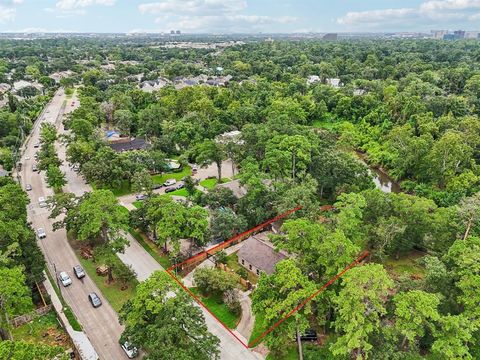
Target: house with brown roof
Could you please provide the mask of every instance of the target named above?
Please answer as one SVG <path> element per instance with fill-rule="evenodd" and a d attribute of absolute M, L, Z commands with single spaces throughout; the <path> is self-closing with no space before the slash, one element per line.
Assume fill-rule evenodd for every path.
<path fill-rule="evenodd" d="M 263 272 L 270 275 L 275 271 L 276 264 L 287 257 L 286 253 L 282 251 L 276 251 L 274 245 L 269 241 L 268 236 L 269 232 L 263 232 L 252 236 L 245 240 L 243 245 L 239 250 L 237 254 L 239 264 L 249 271 L 259 276 Z"/>

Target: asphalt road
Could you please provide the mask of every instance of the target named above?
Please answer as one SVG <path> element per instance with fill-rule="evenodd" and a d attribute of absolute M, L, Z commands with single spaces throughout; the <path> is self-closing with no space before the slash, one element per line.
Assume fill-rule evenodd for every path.
<path fill-rule="evenodd" d="M 101 359 L 126 359 L 125 355 L 117 343 L 122 331 L 122 327 L 118 323 L 117 314 L 100 294 L 100 292 L 89 278 L 85 278 L 83 284 L 75 279 L 71 269 L 78 262 L 76 256 L 66 240 L 66 234 L 63 229 L 52 233 L 51 222 L 48 218 L 49 211 L 38 207 L 38 197 L 52 195 L 51 190 L 47 188 L 42 175 L 31 172 L 34 152 L 33 144 L 38 141 L 38 129 L 35 129 L 33 135 L 28 144 L 28 148 L 25 155 L 32 158 L 24 162 L 22 180 L 22 184 L 30 183 L 34 189 L 29 193 L 32 201 L 30 212 L 35 228 L 42 227 L 47 231 L 47 238 L 40 242 L 46 254 L 49 265 L 55 263 L 57 271 L 67 270 L 74 282 L 70 287 L 62 289 L 65 297 L 80 321 Z M 209 331 L 216 335 L 221 341 L 220 347 L 222 360 L 254 360 L 263 359 L 260 355 L 248 350 L 236 339 L 210 314 L 202 308 Z M 155 271 L 163 269 L 143 248 L 129 233 L 127 237 L 130 242 L 130 246 L 126 248 L 124 254 L 119 254 L 120 259 L 125 263 L 132 266 L 137 275 L 139 281 L 145 280 Z M 85 183 L 82 177 L 71 168 L 65 160 L 65 148 L 63 144 L 57 144 L 57 152 L 60 159 L 64 161 L 62 169 L 66 174 L 68 184 L 64 187 L 65 191 L 74 193 L 78 196 L 91 189 L 89 185 Z M 66 96 L 62 95 L 57 97 L 49 107 L 45 121 L 55 121 Z M 90 291 L 95 291 L 101 296 L 104 303 L 99 309 L 93 309 L 88 301 L 87 296 Z M 199 169 L 197 176 L 202 179 L 216 174 L 216 168 L 212 166 L 205 169 Z M 66 107 L 66 112 L 73 110 L 78 104 L 77 100 L 72 108 L 70 99 Z M 232 176 L 230 163 L 224 170 L 226 176 Z M 60 121 L 57 125 L 59 134 L 66 133 Z M 238 332 L 237 336 L 242 337 Z"/>
<path fill-rule="evenodd" d="M 35 162 L 34 155 L 38 149 L 34 148 L 34 144 L 39 141 L 39 131 L 40 123 L 37 123 L 27 144 L 22 160 L 21 183 L 24 188 L 26 184 L 31 184 L 33 189 L 28 192 L 31 201 L 28 210 L 29 219 L 32 223 L 35 230 L 40 227 L 45 229 L 47 237 L 38 241 L 45 255 L 50 273 L 65 271 L 72 277 L 73 284 L 67 287 L 60 286 L 63 296 L 72 309 L 99 356 L 101 360 L 107 360 L 128 359 L 117 342 L 123 330 L 118 321 L 118 316 L 91 279 L 87 276 L 81 281 L 76 279 L 72 271 L 73 266 L 79 263 L 74 252 L 68 243 L 65 230 L 53 231 L 52 226 L 53 220 L 48 219 L 49 209 L 39 207 L 38 198 L 52 196 L 52 191 L 46 185 L 44 178 L 44 173 L 37 173 L 32 171 L 32 166 Z M 47 107 L 43 117 L 40 122 L 55 122 L 66 98 L 62 90 L 59 90 L 53 100 Z M 103 304 L 98 308 L 93 308 L 88 299 L 89 292 L 96 292 L 102 298 Z M 71 110 L 69 100 L 66 110 Z M 29 161 L 24 159 L 30 157 Z"/>

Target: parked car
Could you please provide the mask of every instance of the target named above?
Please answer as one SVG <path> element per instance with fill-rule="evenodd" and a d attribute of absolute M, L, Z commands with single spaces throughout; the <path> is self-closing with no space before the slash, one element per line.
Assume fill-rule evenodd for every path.
<path fill-rule="evenodd" d="M 93 292 L 88 295 L 88 298 L 93 307 L 96 308 L 102 305 L 101 299 L 98 296 L 95 292 Z"/>
<path fill-rule="evenodd" d="M 169 187 L 165 189 L 165 193 L 169 193 L 174 191 L 177 190 L 176 187 Z"/>
<path fill-rule="evenodd" d="M 37 152 L 35 152 L 34 156 L 35 160 L 38 160 L 39 156 L 39 153 Z"/>
<path fill-rule="evenodd" d="M 36 144 L 35 142 L 34 146 L 33 144 L 34 148 L 39 148 L 40 144 L 38 141 Z"/>
<path fill-rule="evenodd" d="M 36 164 L 33 164 L 32 166 L 32 170 L 33 172 L 37 172 L 38 170 L 38 168 Z"/>
<path fill-rule="evenodd" d="M 62 271 L 59 275 L 59 279 L 62 283 L 64 287 L 66 287 L 72 284 L 72 280 L 71 279 L 67 273 L 68 272 Z"/>
<path fill-rule="evenodd" d="M 182 182 L 183 183 L 179 183 L 176 187 L 177 190 L 180 189 L 184 188 L 185 186 L 186 185 Z"/>
<path fill-rule="evenodd" d="M 32 188 L 31 184 L 26 184 L 25 189 L 27 191 L 31 191 L 32 189 Z"/>
<path fill-rule="evenodd" d="M 175 184 L 176 184 L 176 180 L 174 179 L 169 179 L 162 185 L 167 186 L 171 186 Z"/>
<path fill-rule="evenodd" d="M 80 169 L 80 165 L 78 164 L 76 164 L 72 167 L 73 171 L 78 172 Z"/>
<path fill-rule="evenodd" d="M 162 184 L 153 184 L 152 188 L 155 190 L 161 188 L 162 186 Z"/>
<path fill-rule="evenodd" d="M 135 196 L 137 201 L 142 201 L 147 199 L 148 197 L 147 195 L 143 194 L 136 194 L 136 196 Z"/>
<path fill-rule="evenodd" d="M 38 201 L 39 203 L 39 207 L 43 208 L 48 206 L 44 197 L 39 197 Z"/>
<path fill-rule="evenodd" d="M 305 329 L 305 333 L 300 335 L 300 340 L 303 341 L 317 341 L 317 334 L 315 330 L 311 329 L 307 329 L 306 331 Z"/>
<path fill-rule="evenodd" d="M 121 346 L 124 351 L 129 359 L 132 359 L 138 356 L 138 349 L 127 341 L 126 341 L 122 343 L 121 342 Z"/>
<path fill-rule="evenodd" d="M 42 228 L 38 228 L 37 231 L 37 235 L 39 239 L 43 239 L 46 238 L 46 234 L 44 229 Z"/>
<path fill-rule="evenodd" d="M 83 269 L 80 265 L 77 265 L 73 267 L 73 271 L 76 277 L 79 279 L 83 278 L 86 275 Z"/>
<path fill-rule="evenodd" d="M 192 173 L 196 173 L 198 171 L 198 167 L 195 165 L 193 166 L 192 167 Z"/>
<path fill-rule="evenodd" d="M 25 159 L 26 160 L 30 160 L 30 156 L 25 156 L 24 160 Z"/>

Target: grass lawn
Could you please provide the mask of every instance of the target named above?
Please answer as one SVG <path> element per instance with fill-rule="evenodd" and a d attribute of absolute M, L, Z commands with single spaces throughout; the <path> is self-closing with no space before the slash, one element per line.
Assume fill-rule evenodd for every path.
<path fill-rule="evenodd" d="M 216 186 L 218 181 L 217 180 L 216 178 L 209 178 L 211 179 L 207 179 L 200 181 L 200 185 L 209 190 L 211 190 Z M 225 183 L 230 181 L 230 179 L 228 178 L 222 178 L 222 179 L 221 183 Z"/>
<path fill-rule="evenodd" d="M 298 354 L 298 350 L 296 346 L 294 345 L 288 347 L 288 351 L 286 355 L 281 357 L 274 356 L 271 354 L 269 354 L 266 358 L 266 360 L 298 360 L 299 358 Z"/>
<path fill-rule="evenodd" d="M 233 314 L 221 300 L 218 296 L 204 297 L 197 288 L 189 288 L 204 304 L 214 315 L 228 327 L 231 329 L 235 328 L 239 319 L 240 319 L 241 314 L 237 315 Z"/>
<path fill-rule="evenodd" d="M 263 323 L 264 314 L 262 313 L 258 315 L 255 315 L 255 320 L 251 335 L 249 340 L 249 344 L 263 334 L 267 329 L 264 328 Z M 254 344 L 254 346 L 256 346 L 263 340 L 259 340 L 259 342 Z"/>
<path fill-rule="evenodd" d="M 138 209 L 142 207 L 143 205 L 143 201 L 134 201 L 132 204 Z"/>
<path fill-rule="evenodd" d="M 121 284 L 115 281 L 108 285 L 106 282 L 107 277 L 99 276 L 96 272 L 96 268 L 97 264 L 90 260 L 83 259 L 77 251 L 77 256 L 82 266 L 101 291 L 100 297 L 104 296 L 109 303 L 110 303 L 114 310 L 118 312 L 126 301 L 133 297 L 137 283 L 136 281 L 132 284 L 130 284 L 126 290 L 121 290 Z M 120 262 L 120 259 L 117 260 Z"/>
<path fill-rule="evenodd" d="M 406 275 L 413 275 L 422 277 L 425 275 L 425 271 L 424 267 L 420 265 L 418 260 L 422 258 L 424 254 L 413 250 L 410 254 L 401 257 L 397 260 L 394 258 L 390 258 L 385 261 L 385 266 L 388 272 L 395 276 Z"/>
<path fill-rule="evenodd" d="M 166 180 L 170 179 L 174 179 L 178 181 L 182 179 L 184 177 L 188 176 L 192 174 L 192 171 L 190 166 L 184 166 L 181 171 L 162 174 L 153 175 L 152 178 L 154 184 L 163 184 Z"/>
<path fill-rule="evenodd" d="M 145 238 L 142 234 L 137 231 L 131 229 L 130 232 L 131 234 L 148 253 L 165 269 L 169 268 L 172 264 L 170 259 L 165 255 L 163 254 L 157 245 L 148 239 Z"/>
<path fill-rule="evenodd" d="M 227 266 L 231 269 L 232 269 L 236 272 L 243 267 L 238 263 L 238 259 L 237 252 L 228 255 L 227 258 Z M 247 270 L 248 276 L 248 280 L 253 284 L 257 284 L 258 280 L 258 277 L 252 273 L 248 271 Z"/>
<path fill-rule="evenodd" d="M 12 335 L 14 340 L 19 341 L 23 341 L 31 343 L 42 344 L 54 346 L 59 346 L 66 345 L 56 340 L 56 337 L 67 339 L 68 337 L 65 331 L 57 320 L 54 310 L 51 311 L 41 316 L 36 318 L 30 322 L 12 329 Z"/>
<path fill-rule="evenodd" d="M 129 182 L 126 180 L 122 180 L 120 187 L 110 189 L 113 193 L 117 197 L 130 194 L 131 192 L 131 190 Z"/>

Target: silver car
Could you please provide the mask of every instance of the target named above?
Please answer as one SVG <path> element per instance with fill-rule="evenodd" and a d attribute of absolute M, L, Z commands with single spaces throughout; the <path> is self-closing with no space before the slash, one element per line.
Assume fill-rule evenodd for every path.
<path fill-rule="evenodd" d="M 86 275 L 83 269 L 80 265 L 77 265 L 73 267 L 73 270 L 77 278 L 80 279 L 84 277 Z"/>
<path fill-rule="evenodd" d="M 102 303 L 100 299 L 96 293 L 94 292 L 93 292 L 88 295 L 89 300 L 94 308 L 96 308 L 102 305 Z"/>
<path fill-rule="evenodd" d="M 32 188 L 31 184 L 26 184 L 25 189 L 27 191 L 31 191 L 32 189 Z"/>
<path fill-rule="evenodd" d="M 42 228 L 38 228 L 37 231 L 37 235 L 39 239 L 43 239 L 46 238 L 46 233 L 44 229 Z"/>

